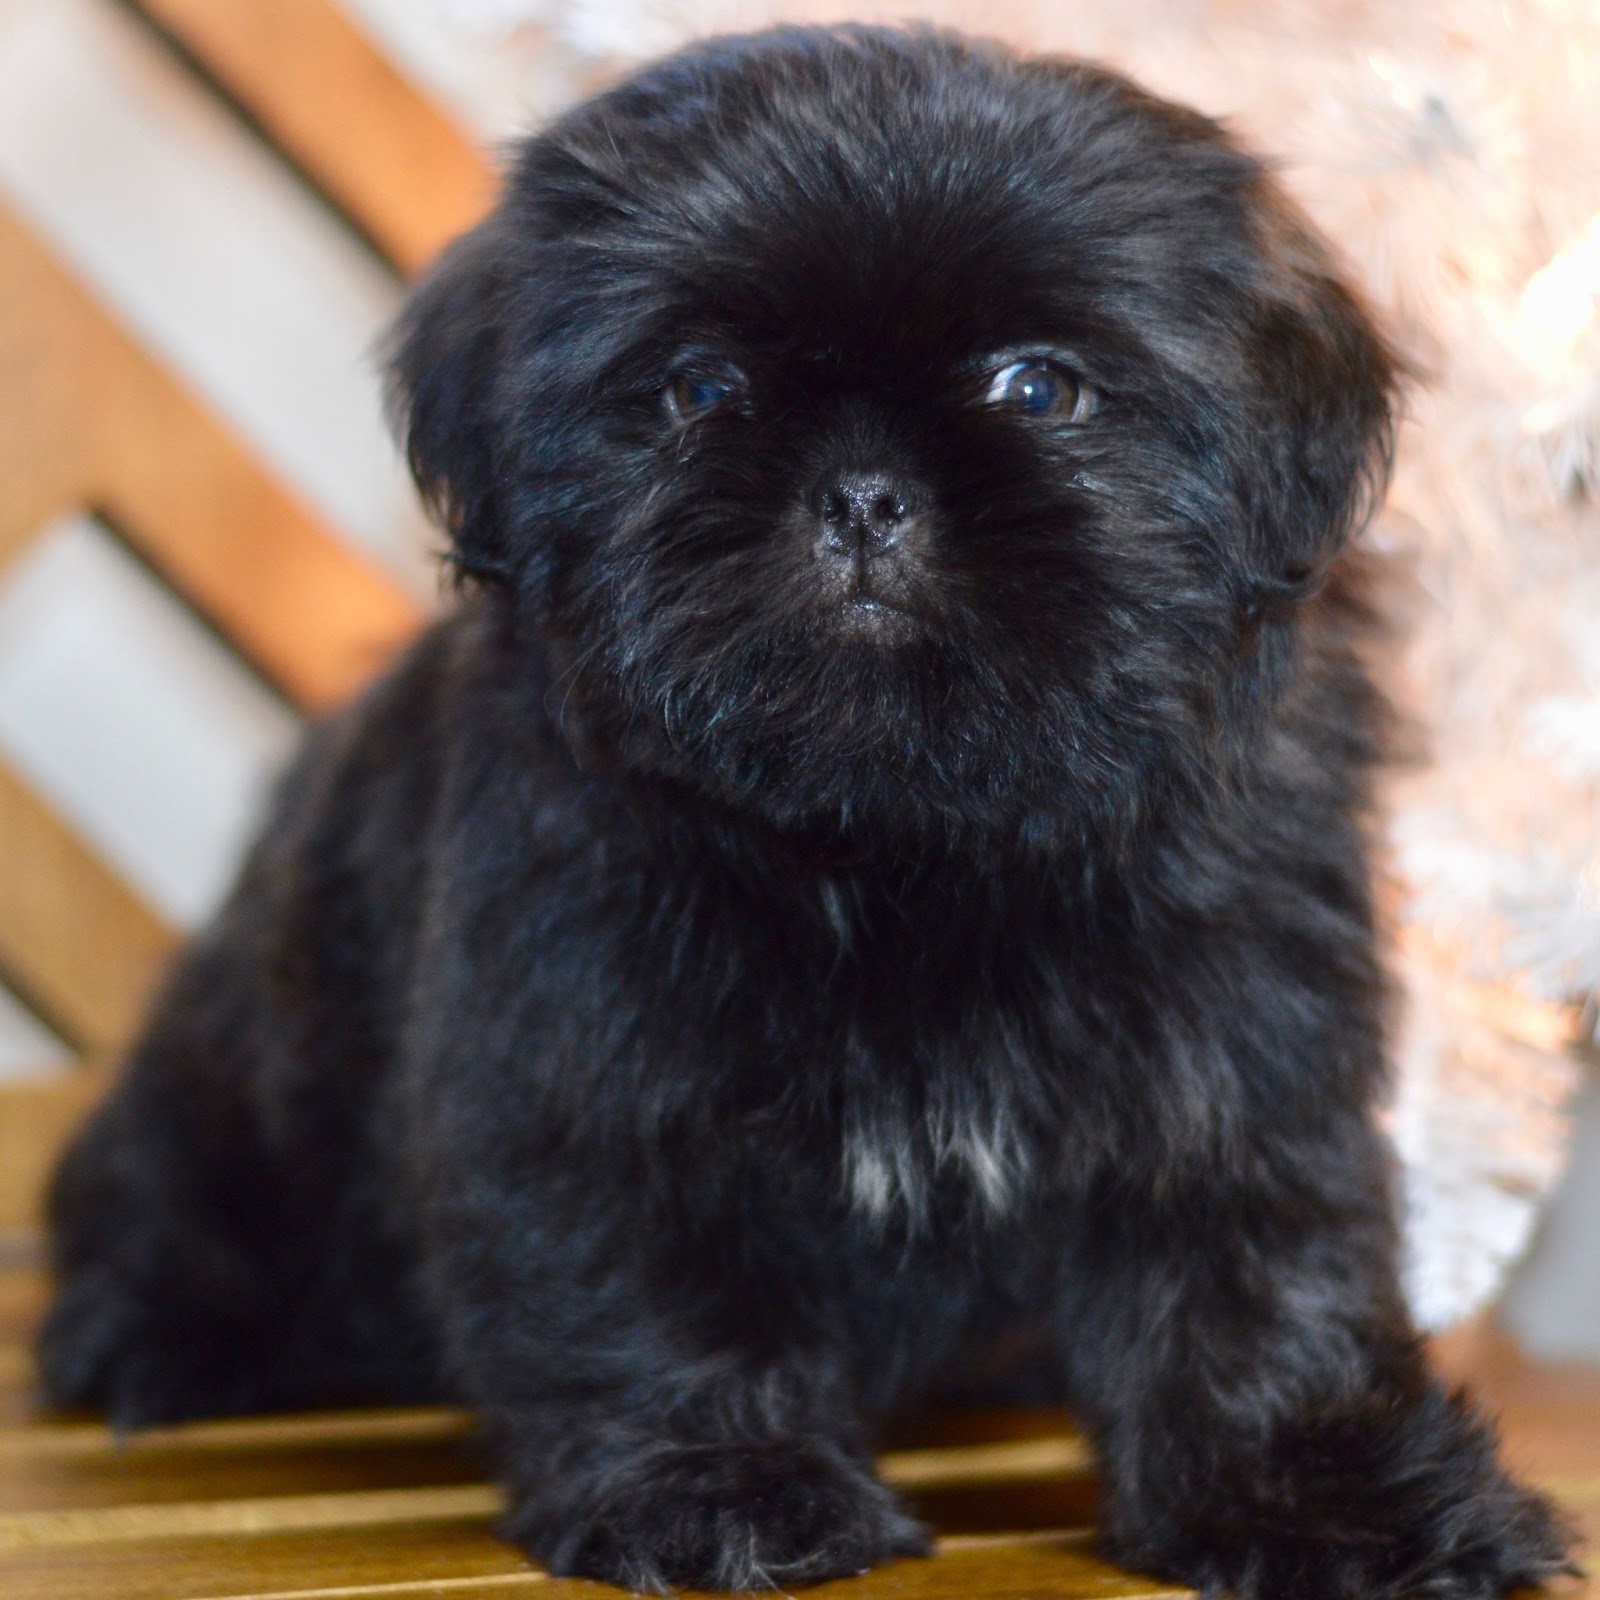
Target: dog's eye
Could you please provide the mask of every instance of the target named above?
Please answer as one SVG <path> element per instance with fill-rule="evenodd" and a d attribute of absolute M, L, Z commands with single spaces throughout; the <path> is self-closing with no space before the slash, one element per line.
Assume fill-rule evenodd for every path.
<path fill-rule="evenodd" d="M 664 390 L 667 407 L 674 420 L 683 423 L 695 422 L 726 404 L 738 392 L 738 383 L 731 374 L 689 371 L 674 375 Z"/>
<path fill-rule="evenodd" d="M 1002 406 L 1029 416 L 1060 418 L 1074 422 L 1084 421 L 1093 411 L 1093 394 L 1087 385 L 1058 363 L 1040 357 L 1013 361 L 995 371 L 990 379 L 985 399 L 991 405 Z"/>

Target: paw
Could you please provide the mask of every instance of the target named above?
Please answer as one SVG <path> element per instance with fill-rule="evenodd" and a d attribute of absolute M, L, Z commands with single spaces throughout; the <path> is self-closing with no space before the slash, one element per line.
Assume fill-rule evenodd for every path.
<path fill-rule="evenodd" d="M 1310 1515 L 1299 1525 L 1267 1510 L 1254 1522 L 1237 1519 L 1207 1530 L 1191 1529 L 1157 1541 L 1110 1540 L 1107 1553 L 1122 1564 L 1181 1580 L 1208 1597 L 1232 1596 L 1242 1600 L 1493 1600 L 1541 1584 L 1565 1569 L 1565 1538 L 1547 1507 L 1536 1497 L 1508 1486 L 1500 1504 L 1459 1507 L 1456 1516 L 1418 1516 L 1402 1528 L 1394 1512 L 1371 1506 L 1369 1517 L 1348 1506 L 1333 1515 Z"/>
<path fill-rule="evenodd" d="M 1436 1390 L 1409 1417 L 1386 1428 L 1349 1423 L 1302 1430 L 1296 1442 L 1281 1442 L 1241 1475 L 1231 1499 L 1222 1472 L 1194 1505 L 1116 1513 L 1107 1551 L 1123 1563 L 1191 1583 L 1207 1596 L 1231 1595 L 1246 1600 L 1492 1600 L 1544 1582 L 1568 1569 L 1569 1534 L 1545 1500 L 1509 1479 L 1496 1464 L 1493 1434 L 1464 1403 Z"/>
<path fill-rule="evenodd" d="M 195 1318 L 159 1317 L 112 1276 L 98 1269 L 71 1277 L 60 1293 L 38 1341 L 38 1360 L 45 1391 L 53 1406 L 102 1410 L 116 1429 L 129 1429 L 264 1408 L 267 1397 L 251 1379 L 246 1344 L 239 1331 Z"/>
<path fill-rule="evenodd" d="M 599 1477 L 581 1503 L 561 1517 L 532 1503 L 513 1512 L 506 1531 L 537 1554 L 554 1574 L 597 1578 L 639 1592 L 668 1593 L 677 1586 L 724 1591 L 770 1589 L 860 1573 L 895 1556 L 927 1554 L 928 1536 L 869 1470 L 831 1446 L 726 1443 L 688 1446 L 667 1445 L 630 1457 Z"/>

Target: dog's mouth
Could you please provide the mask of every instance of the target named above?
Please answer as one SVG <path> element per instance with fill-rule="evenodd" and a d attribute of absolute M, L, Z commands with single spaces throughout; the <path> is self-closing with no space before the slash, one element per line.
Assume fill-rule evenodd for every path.
<path fill-rule="evenodd" d="M 919 619 L 900 596 L 892 596 L 862 580 L 844 597 L 836 612 L 836 624 L 844 636 L 879 643 L 893 643 L 910 637 L 916 630 Z"/>
<path fill-rule="evenodd" d="M 831 623 L 849 636 L 886 642 L 909 635 L 921 621 L 913 576 L 901 560 L 871 560 L 860 556 L 852 563 L 837 567 L 823 586 L 822 608 Z"/>

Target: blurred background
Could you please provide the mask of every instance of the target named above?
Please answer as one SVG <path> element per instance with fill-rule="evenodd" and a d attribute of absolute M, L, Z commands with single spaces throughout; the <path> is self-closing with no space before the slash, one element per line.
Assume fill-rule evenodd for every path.
<path fill-rule="evenodd" d="M 382 422 L 375 348 L 412 274 L 487 205 L 503 143 L 644 57 L 707 30 L 795 19 L 919 17 L 1106 61 L 1229 122 L 1265 153 L 1343 252 L 1418 369 L 1393 497 L 1370 536 L 1411 574 L 1402 608 L 1411 642 L 1390 686 L 1422 728 L 1430 759 L 1392 785 L 1386 871 L 1406 1000 L 1391 1125 L 1405 1173 L 1412 1299 L 1429 1327 L 1446 1328 L 1491 1307 L 1534 1354 L 1600 1361 L 1600 1102 L 1593 1045 L 1600 970 L 1600 9 L 1586 0 L 1417 0 L 1408 6 L 1277 0 L 953 0 L 916 7 L 697 0 L 0 0 L 0 1227 L 25 1240 L 51 1152 L 101 1082 L 167 949 L 216 905 L 305 718 L 357 686 L 437 603 L 435 547 Z"/>

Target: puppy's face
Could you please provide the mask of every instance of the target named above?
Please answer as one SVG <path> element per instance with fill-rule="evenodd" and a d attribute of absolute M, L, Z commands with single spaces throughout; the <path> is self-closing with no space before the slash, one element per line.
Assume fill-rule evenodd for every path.
<path fill-rule="evenodd" d="M 1390 371 L 1384 351 L 1287 205 L 1213 125 L 1082 66 L 1018 62 L 941 37 L 796 31 L 713 44 L 649 70 L 526 145 L 499 212 L 449 255 L 408 312 L 397 347 L 397 387 L 418 479 L 447 513 L 464 568 L 509 586 L 573 677 L 559 691 L 621 760 L 783 822 L 892 831 L 1069 828 L 1080 838 L 1118 833 L 1247 740 L 1292 654 L 1293 606 L 1346 538 L 1387 438 Z"/>

